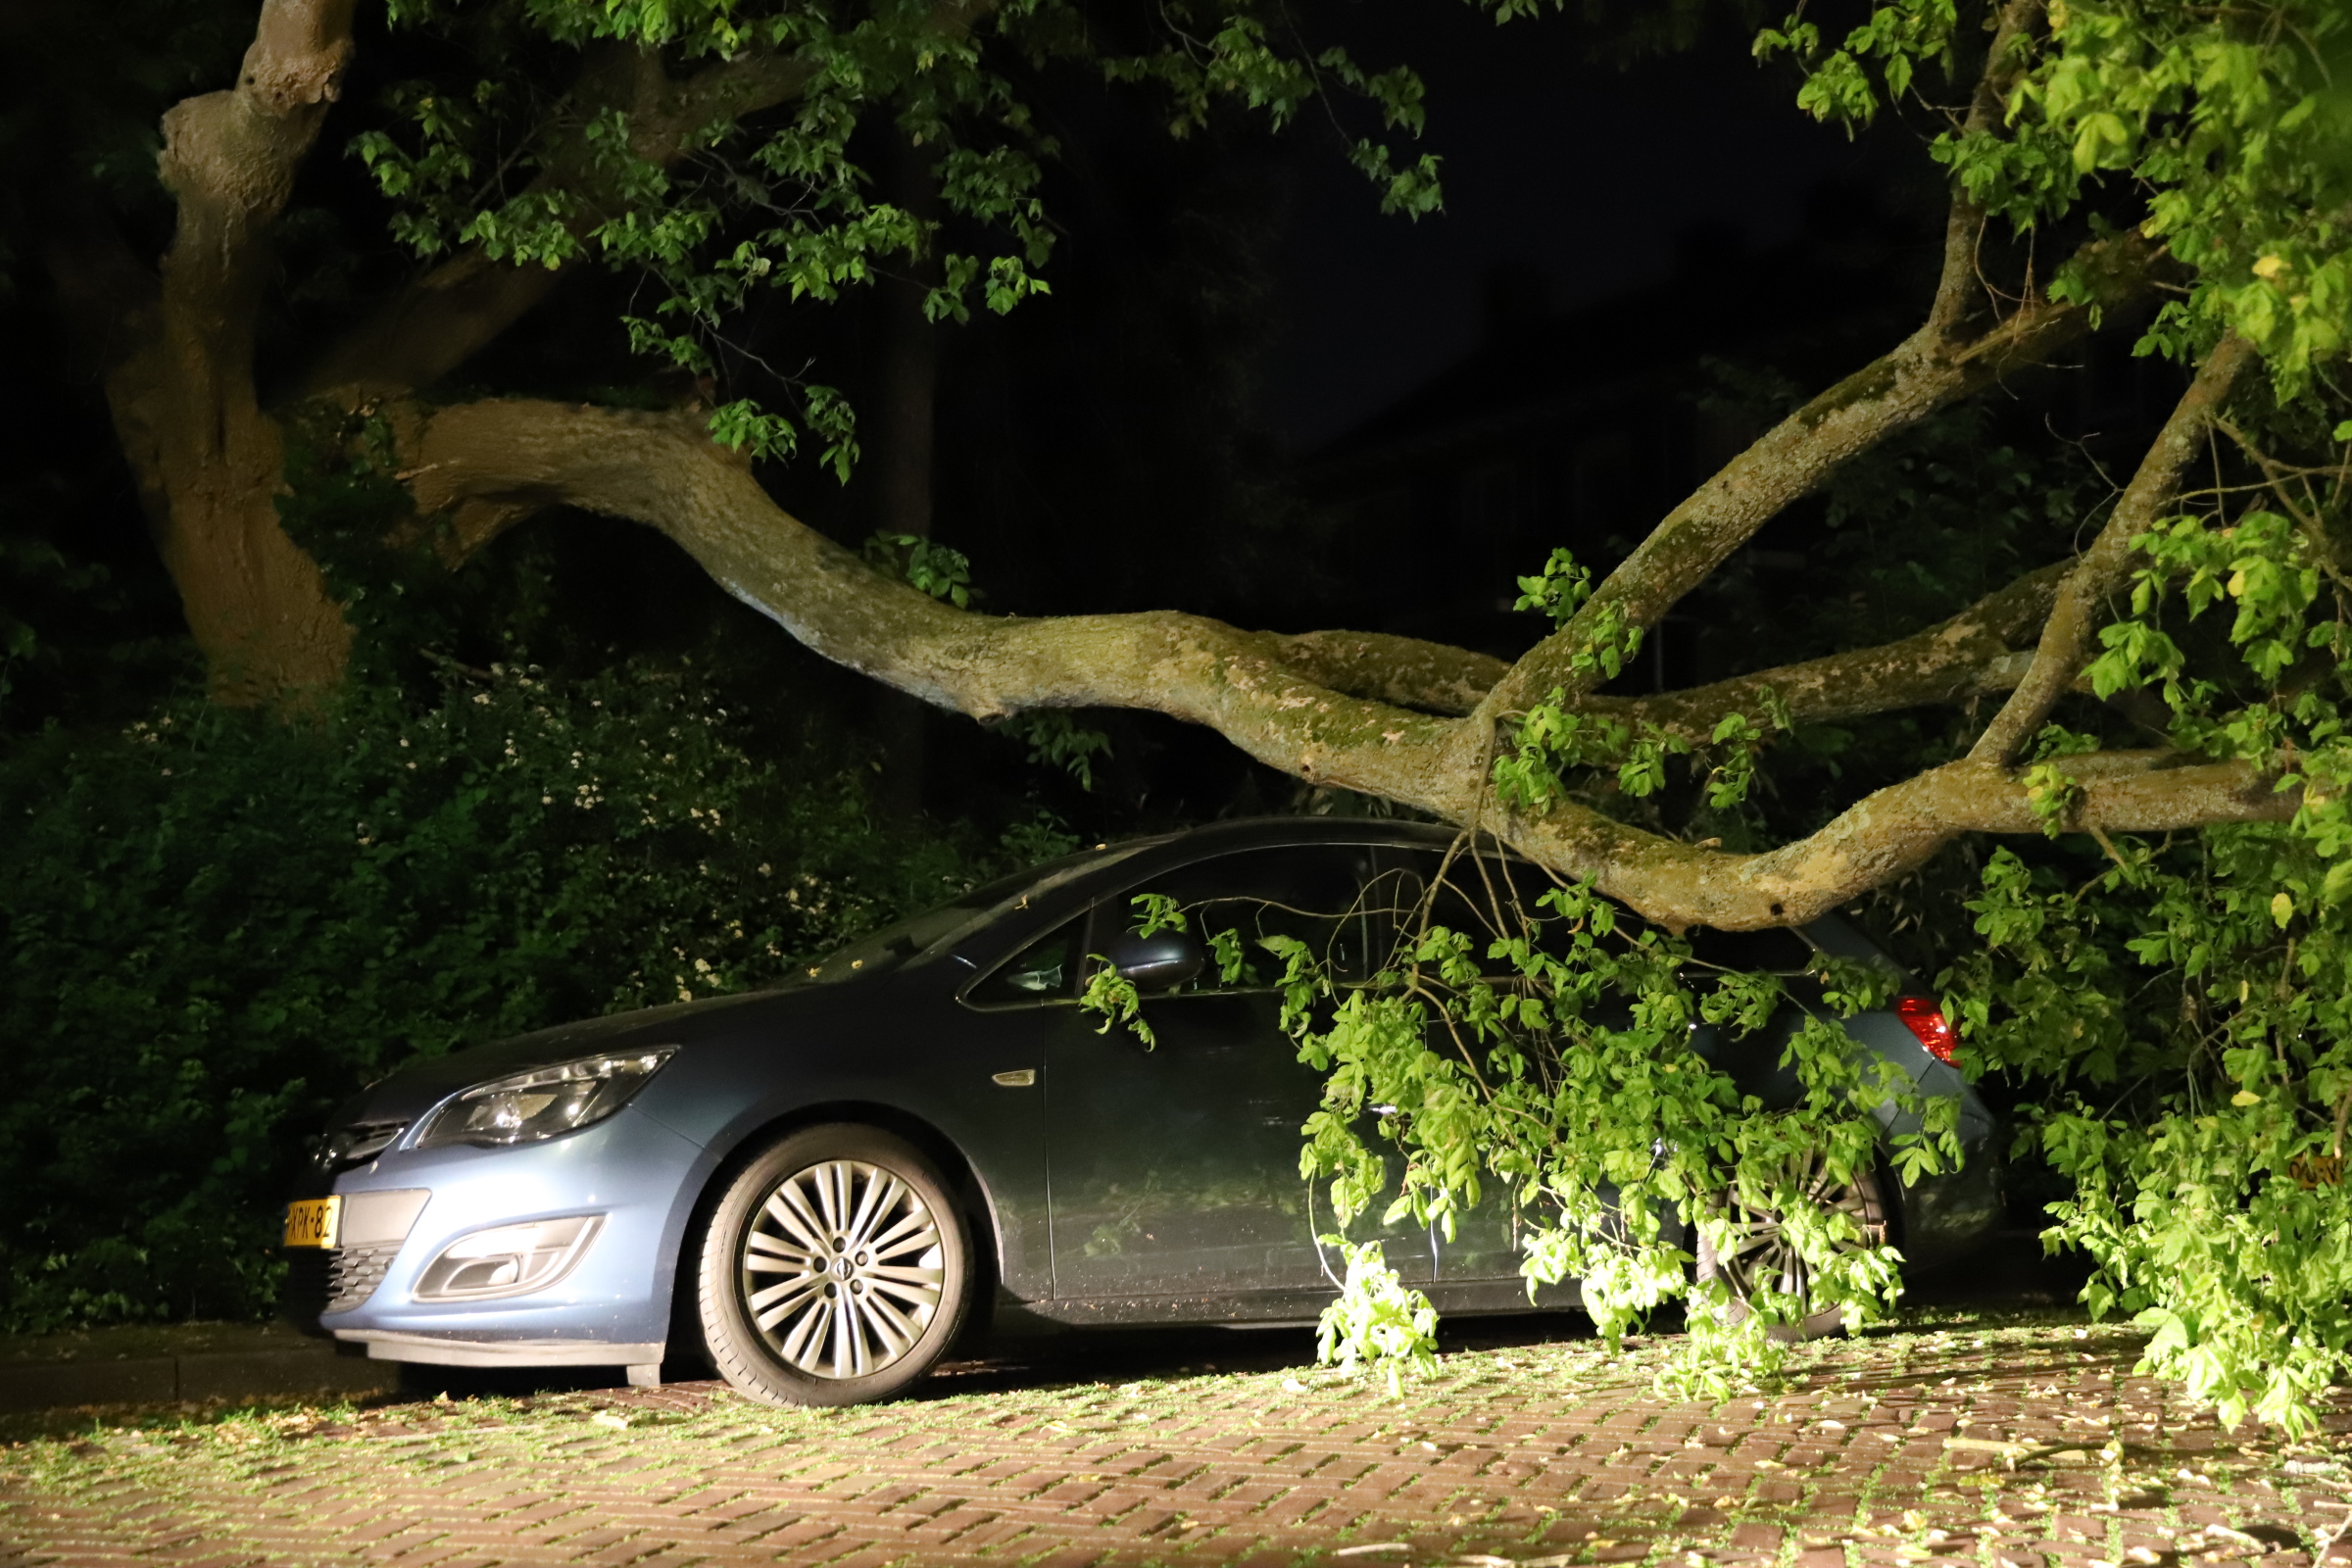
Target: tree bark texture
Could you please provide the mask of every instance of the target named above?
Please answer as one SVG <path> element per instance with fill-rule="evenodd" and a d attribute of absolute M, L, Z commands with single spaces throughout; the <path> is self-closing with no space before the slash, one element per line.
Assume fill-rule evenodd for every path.
<path fill-rule="evenodd" d="M 339 87 L 351 54 L 351 0 L 267 0 L 235 87 L 183 101 L 166 115 L 159 172 L 177 204 L 178 226 L 156 278 L 119 318 L 103 375 L 111 411 L 161 554 L 179 591 L 192 633 L 207 659 L 214 694 L 231 703 L 317 692 L 340 681 L 352 633 L 316 562 L 286 535 L 275 511 L 284 459 L 282 432 L 257 402 L 252 373 L 253 329 L 269 264 L 266 236 Z M 52 267 L 70 267 L 74 251 L 61 244 Z M 86 292 L 86 281 L 63 279 L 68 293 Z"/>

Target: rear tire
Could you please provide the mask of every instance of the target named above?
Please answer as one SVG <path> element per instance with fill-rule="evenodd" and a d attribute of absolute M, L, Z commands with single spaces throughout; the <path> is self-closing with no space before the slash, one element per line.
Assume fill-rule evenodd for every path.
<path fill-rule="evenodd" d="M 1702 1230 L 1698 1240 L 1696 1273 L 1698 1281 L 1722 1280 L 1730 1292 L 1730 1302 L 1722 1309 L 1724 1323 L 1737 1326 L 1752 1316 L 1751 1297 L 1767 1288 L 1810 1301 L 1810 1270 L 1784 1231 L 1781 1213 L 1740 1204 L 1735 1188 L 1723 1196 L 1734 1229 L 1731 1251 L 1721 1254 Z M 1861 1240 L 1846 1244 L 1853 1251 L 1884 1243 L 1887 1228 L 1887 1210 L 1880 1178 L 1874 1167 L 1859 1169 L 1850 1183 L 1836 1182 L 1823 1155 L 1817 1152 L 1803 1157 L 1792 1172 L 1794 1185 L 1820 1206 L 1844 1212 L 1860 1231 Z M 1767 1337 L 1782 1344 L 1809 1341 L 1836 1335 L 1845 1329 L 1845 1311 L 1840 1305 L 1807 1311 L 1794 1322 L 1768 1326 Z"/>
<path fill-rule="evenodd" d="M 754 1159 L 730 1184 L 704 1230 L 697 1292 L 703 1337 L 717 1370 L 735 1389 L 762 1402 L 793 1405 L 843 1405 L 890 1397 L 928 1372 L 956 1338 L 974 1291 L 970 1241 L 960 1206 L 930 1159 L 890 1132 L 853 1124 L 828 1124 L 793 1132 Z"/>

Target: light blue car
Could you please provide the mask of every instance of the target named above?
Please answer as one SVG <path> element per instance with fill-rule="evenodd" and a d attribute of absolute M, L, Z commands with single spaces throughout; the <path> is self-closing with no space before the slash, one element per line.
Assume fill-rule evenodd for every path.
<path fill-rule="evenodd" d="M 1395 879 L 1427 878 L 1452 836 L 1445 829 L 1387 822 L 1285 818 L 1230 823 L 1092 851 L 1034 868 L 871 937 L 773 990 L 608 1017 L 409 1064 L 344 1106 L 288 1216 L 289 1311 L 309 1327 L 381 1359 L 480 1366 L 617 1365 L 650 1382 L 664 1362 L 710 1362 L 756 1398 L 825 1405 L 884 1397 L 920 1376 L 966 1326 L 1311 1322 L 1332 1294 L 1298 1170 L 1301 1127 L 1322 1088 L 1279 1028 L 1271 985 L 1223 982 L 1200 946 L 1216 929 L 1308 939 L 1347 975 L 1390 951 Z M 1950 1032 L 1929 998 L 1849 1021 L 1857 1046 L 1898 1065 L 1925 1092 L 1958 1099 L 1965 1166 L 1904 1187 L 1884 1173 L 1821 1198 L 1888 1232 L 1916 1265 L 1955 1255 L 1989 1230 L 2000 1209 L 1992 1117 L 1949 1063 Z M 1489 1204 L 1447 1241 L 1407 1224 L 1385 1233 L 1391 1261 L 1446 1312 L 1508 1311 L 1575 1302 L 1573 1283 L 1529 1298 L 1509 1226 Z M 1800 970 L 1813 951 L 1876 956 L 1846 926 L 1728 937 L 1736 967 Z M 1076 1005 L 1090 955 L 1102 955 L 1142 989 L 1155 1051 Z M 1770 1030 L 1736 1045 L 1700 1030 L 1692 1046 L 1769 1102 L 1790 1093 Z M 1701 1260 L 1735 1281 L 1802 1285 L 1766 1215 L 1736 1257 Z M 1131 936 L 1132 900 L 1148 892 L 1168 896 L 1196 915 L 1182 940 Z"/>

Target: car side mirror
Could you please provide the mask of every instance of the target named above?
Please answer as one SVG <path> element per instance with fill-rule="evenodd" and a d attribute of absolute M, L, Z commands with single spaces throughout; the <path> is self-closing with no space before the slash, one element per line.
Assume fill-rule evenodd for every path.
<path fill-rule="evenodd" d="M 1198 938 L 1190 932 L 1165 928 L 1148 937 L 1125 933 L 1112 939 L 1103 955 L 1115 972 L 1135 985 L 1139 992 L 1164 991 L 1196 978 L 1206 965 L 1206 953 Z"/>

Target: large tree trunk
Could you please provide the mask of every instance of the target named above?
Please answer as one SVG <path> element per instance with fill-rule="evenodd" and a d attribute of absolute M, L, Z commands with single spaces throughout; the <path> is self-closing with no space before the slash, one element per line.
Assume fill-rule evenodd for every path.
<path fill-rule="evenodd" d="M 302 706 L 339 685 L 347 672 L 353 631 L 315 559 L 287 536 L 275 508 L 282 481 L 282 434 L 273 419 L 249 409 L 226 415 L 209 431 L 192 420 L 177 420 L 155 441 L 162 484 L 142 484 L 142 495 L 160 553 L 178 592 L 191 634 L 205 660 L 213 698 L 235 707 L 272 703 Z M 118 429 L 126 422 L 117 402 Z"/>
<path fill-rule="evenodd" d="M 51 256 L 63 295 L 85 318 L 111 304 L 114 315 L 95 333 L 111 350 L 104 374 L 110 407 L 161 554 L 179 591 L 192 634 L 206 659 L 215 696 L 235 703 L 307 698 L 340 682 L 348 661 L 352 633 L 316 562 L 284 533 L 274 504 L 282 487 L 283 434 L 255 398 L 251 361 L 257 306 L 268 269 L 266 231 L 290 195 L 294 174 L 336 95 L 350 53 L 350 0 L 269 0 L 234 88 L 186 100 L 166 115 L 159 172 L 177 202 L 178 224 L 158 278 L 139 279 L 105 241 L 64 235 Z"/>

